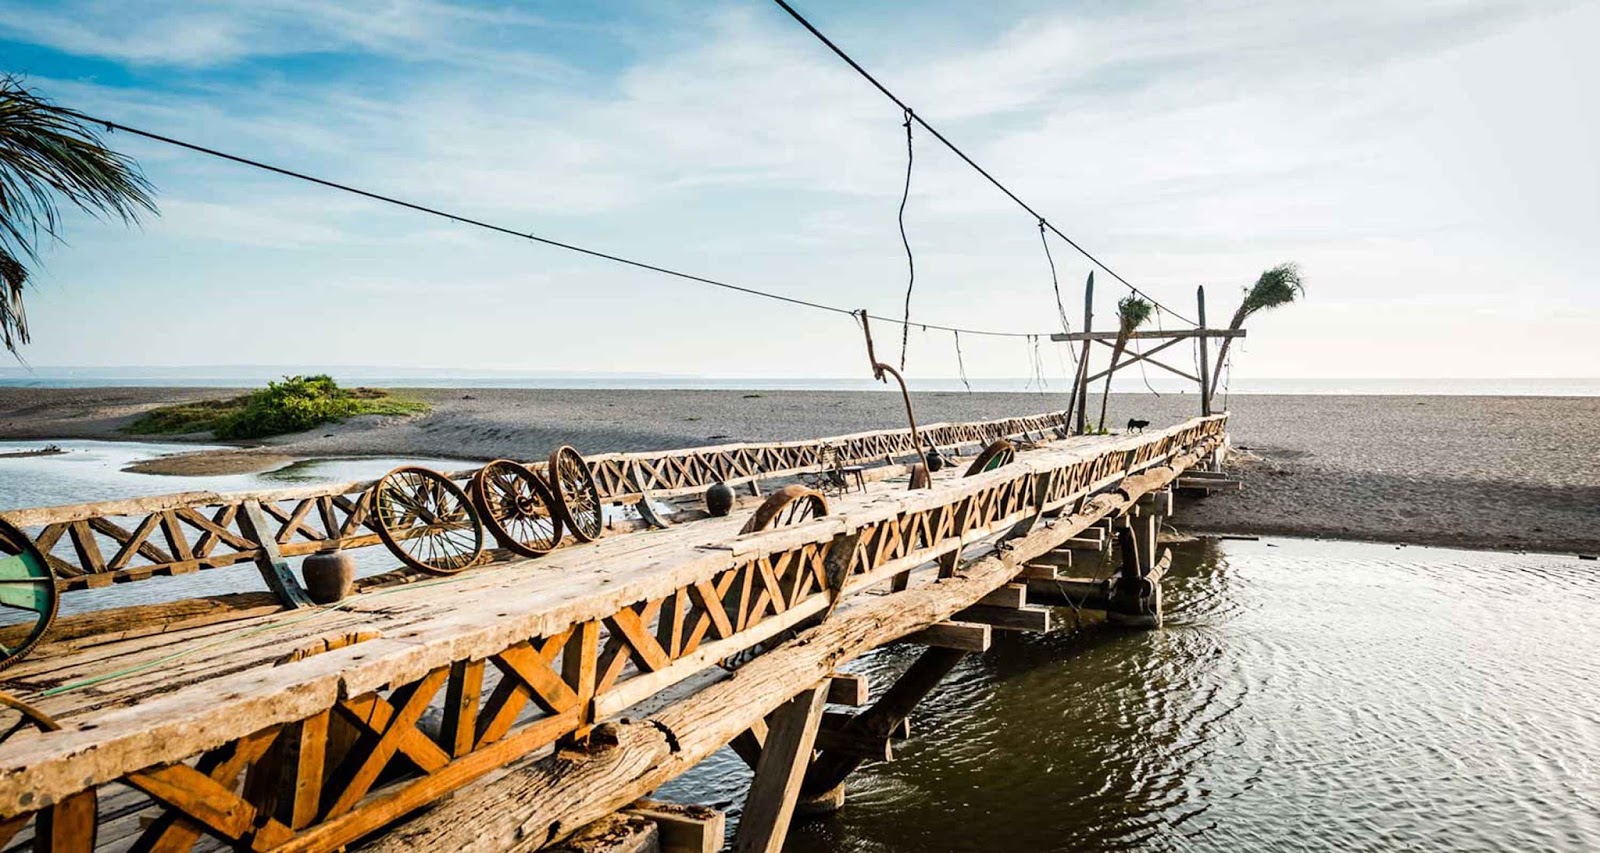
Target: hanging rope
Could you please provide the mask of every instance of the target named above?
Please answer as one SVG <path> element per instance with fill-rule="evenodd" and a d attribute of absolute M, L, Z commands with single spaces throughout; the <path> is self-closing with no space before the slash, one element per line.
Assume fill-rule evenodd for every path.
<path fill-rule="evenodd" d="M 1225 370 L 1223 383 L 1224 393 L 1224 400 L 1223 411 L 1229 411 L 1229 395 L 1231 391 L 1231 365 L 1233 358 L 1233 353 L 1230 349 L 1225 365 Z"/>
<path fill-rule="evenodd" d="M 1149 382 L 1145 362 L 1142 357 L 1142 350 L 1137 341 L 1129 341 L 1133 346 L 1140 371 L 1143 383 L 1149 392 L 1158 398 L 1161 396 L 1153 387 Z"/>
<path fill-rule="evenodd" d="M 1063 333 L 1070 333 L 1070 327 L 1061 294 L 1057 272 L 1048 244 L 1046 233 L 1046 223 L 1041 217 L 1038 223 L 1040 238 L 1049 267 L 1052 281 L 1053 290 L 1058 309 L 1058 313 Z"/>
<path fill-rule="evenodd" d="M 958 364 L 959 378 L 969 395 L 972 391 L 964 365 L 964 359 L 961 347 L 959 331 L 953 331 L 955 348 Z"/>
<path fill-rule="evenodd" d="M 1030 366 L 1030 376 L 1024 387 L 1024 391 L 1037 388 L 1038 392 L 1042 394 L 1046 386 L 1043 368 L 1042 356 L 1039 349 L 1038 335 L 1029 335 L 1025 344 L 1028 348 L 1027 355 Z"/>
<path fill-rule="evenodd" d="M 1049 385 L 1045 373 L 1044 366 L 1040 349 L 1040 338 L 1036 335 L 1032 337 L 1032 356 L 1034 371 L 1038 381 L 1038 387 L 1039 393 L 1043 394 Z"/>
<path fill-rule="evenodd" d="M 902 348 L 900 360 L 900 369 L 905 370 L 910 323 L 910 308 L 915 279 L 914 257 L 910 246 L 905 224 L 905 211 L 908 203 L 914 157 L 912 130 L 913 113 L 907 107 L 903 125 L 905 129 L 907 157 L 906 173 L 903 194 L 898 213 L 898 224 L 908 263 L 908 281 L 905 298 L 904 315 L 902 326 Z"/>
<path fill-rule="evenodd" d="M 868 82 L 895 104 L 905 110 L 908 118 L 919 124 L 936 140 L 942 144 L 1027 213 L 1044 222 L 1043 216 L 924 119 L 913 114 L 908 104 L 885 86 L 802 15 L 787 0 L 773 0 L 776 4 Z M 1155 304 L 1159 303 L 1113 270 L 1053 224 L 1046 221 L 1046 227 L 1083 256 L 1132 291 Z M 1192 325 L 1198 325 L 1172 310 L 1174 316 Z"/>

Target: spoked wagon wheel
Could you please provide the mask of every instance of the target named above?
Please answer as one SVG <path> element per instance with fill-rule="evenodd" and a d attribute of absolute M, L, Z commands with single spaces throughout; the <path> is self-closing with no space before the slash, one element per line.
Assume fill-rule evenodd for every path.
<path fill-rule="evenodd" d="M 601 537 L 603 522 L 602 504 L 597 486 L 586 463 L 578 452 L 570 446 L 561 446 L 549 456 L 548 475 L 552 492 L 567 527 L 580 542 L 591 542 Z"/>
<path fill-rule="evenodd" d="M 0 612 L 9 617 L 8 624 L 0 628 L 0 670 L 10 666 L 27 654 L 42 638 L 56 615 L 58 598 L 53 571 L 45 557 L 26 534 L 0 518 Z"/>
<path fill-rule="evenodd" d="M 791 484 L 771 494 L 756 511 L 740 532 L 749 533 L 796 524 L 826 516 L 829 510 L 825 496 L 818 491 L 799 484 Z M 812 623 L 802 622 L 719 661 L 718 665 L 730 673 L 769 650 L 789 641 Z M 829 577 L 829 583 L 836 586 L 842 583 L 842 578 Z"/>
<path fill-rule="evenodd" d="M 484 525 L 501 545 L 516 553 L 526 556 L 538 556 L 550 551 L 559 543 L 562 533 L 560 514 L 550 490 L 540 477 L 523 465 L 510 460 L 500 459 L 489 463 L 479 470 L 472 480 L 474 497 Z"/>
<path fill-rule="evenodd" d="M 395 555 L 408 565 L 433 574 L 454 574 L 471 566 L 484 551 L 483 529 L 466 493 L 449 479 L 429 469 L 415 466 L 402 466 L 387 473 L 371 490 L 371 504 L 380 537 Z"/>
<path fill-rule="evenodd" d="M 31 726 L 42 732 L 56 731 L 61 728 L 54 719 L 8 693 L 0 692 L 0 708 L 8 708 L 17 713 L 19 718 L 9 724 L 0 735 L 0 743 L 3 743 L 25 727 Z"/>
<path fill-rule="evenodd" d="M 775 492 L 765 500 L 739 533 L 750 533 L 798 523 L 827 515 L 828 505 L 825 497 L 821 492 L 793 483 Z"/>
<path fill-rule="evenodd" d="M 994 470 L 1011 463 L 1015 458 L 1015 449 L 1011 442 L 1005 439 L 999 439 L 986 446 L 969 467 L 964 476 L 970 476 Z"/>

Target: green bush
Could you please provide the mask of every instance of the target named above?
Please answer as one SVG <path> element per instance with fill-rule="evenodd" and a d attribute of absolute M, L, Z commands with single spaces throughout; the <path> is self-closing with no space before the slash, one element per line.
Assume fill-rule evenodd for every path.
<path fill-rule="evenodd" d="M 394 397 L 385 391 L 365 388 L 343 389 L 328 375 L 288 376 L 281 381 L 270 382 L 267 388 L 227 400 L 202 401 L 158 408 L 143 415 L 127 427 L 126 431 L 137 434 L 169 434 L 210 431 L 220 439 L 250 439 L 306 431 L 324 423 L 337 422 L 359 414 L 400 415 L 428 411 L 426 404 Z"/>

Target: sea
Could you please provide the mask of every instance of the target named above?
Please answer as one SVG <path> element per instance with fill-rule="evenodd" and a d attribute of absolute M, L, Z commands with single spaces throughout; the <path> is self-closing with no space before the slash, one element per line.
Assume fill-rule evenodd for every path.
<path fill-rule="evenodd" d="M 254 387 L 289 374 L 328 373 L 343 384 L 385 387 L 695 390 L 823 390 L 856 391 L 887 390 L 887 386 L 868 377 L 714 377 L 656 374 L 604 374 L 350 366 L 267 365 L 164 368 L 160 367 L 0 367 L 0 387 L 78 388 L 101 387 Z M 1228 380 L 1218 393 L 1274 395 L 1330 394 L 1393 395 L 1600 396 L 1600 378 L 1240 378 Z M 1018 392 L 1066 388 L 1066 381 L 1048 376 L 1037 378 L 915 378 L 908 381 L 913 391 Z M 1113 392 L 1196 393 L 1195 384 L 1183 379 L 1131 374 L 1114 379 Z"/>

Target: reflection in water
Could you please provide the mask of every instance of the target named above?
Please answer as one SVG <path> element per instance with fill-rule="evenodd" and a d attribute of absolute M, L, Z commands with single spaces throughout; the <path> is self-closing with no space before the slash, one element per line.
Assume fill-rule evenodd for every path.
<path fill-rule="evenodd" d="M 994 650 L 966 661 L 918 710 L 897 762 L 870 764 L 851 778 L 846 808 L 826 818 L 796 821 L 787 851 L 1189 850 L 1378 849 L 1591 849 L 1600 845 L 1600 632 L 1595 620 L 1600 574 L 1570 558 L 1288 540 L 1181 545 L 1166 586 L 1167 626 L 1159 631 L 1120 631 L 1098 623 L 1047 638 L 998 634 Z M 665 797 L 739 810 L 749 773 L 727 750 L 662 792 Z M 891 646 L 856 663 L 879 691 L 909 663 L 916 649 Z"/>

